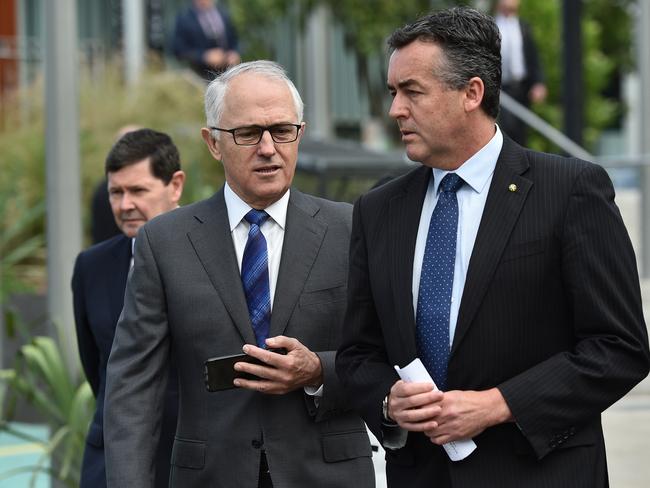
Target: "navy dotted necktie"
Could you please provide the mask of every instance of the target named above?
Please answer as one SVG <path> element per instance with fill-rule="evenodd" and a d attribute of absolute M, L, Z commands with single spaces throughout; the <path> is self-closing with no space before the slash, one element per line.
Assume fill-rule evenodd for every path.
<path fill-rule="evenodd" d="M 271 313 L 267 245 L 266 240 L 260 229 L 269 216 L 265 211 L 253 209 L 246 214 L 244 218 L 250 225 L 247 242 L 245 247 L 242 261 L 241 276 L 248 307 L 251 323 L 256 337 L 257 347 L 265 348 L 265 340 L 268 336 L 269 332 Z"/>
<path fill-rule="evenodd" d="M 456 192 L 464 182 L 456 173 L 449 173 L 441 181 L 438 199 L 432 215 L 428 231 L 419 287 L 416 320 L 418 354 L 439 389 L 444 391 L 446 387 L 447 369 L 449 354 L 449 329 L 451 298 L 455 264 L 458 218 L 458 205 Z"/>

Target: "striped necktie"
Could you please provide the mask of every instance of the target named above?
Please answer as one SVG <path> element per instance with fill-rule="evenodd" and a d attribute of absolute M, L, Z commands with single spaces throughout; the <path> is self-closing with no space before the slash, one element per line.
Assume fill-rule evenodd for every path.
<path fill-rule="evenodd" d="M 246 214 L 244 218 L 250 225 L 247 243 L 245 247 L 242 261 L 241 276 L 252 326 L 258 347 L 265 348 L 265 340 L 268 336 L 269 332 L 271 312 L 267 246 L 266 240 L 261 231 L 261 226 L 270 216 L 264 211 L 253 209 Z"/>

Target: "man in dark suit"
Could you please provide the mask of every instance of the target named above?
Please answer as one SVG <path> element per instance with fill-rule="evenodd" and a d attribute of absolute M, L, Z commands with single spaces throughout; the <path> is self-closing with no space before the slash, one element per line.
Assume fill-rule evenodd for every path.
<path fill-rule="evenodd" d="M 365 488 L 375 486 L 369 441 L 363 421 L 347 405 L 334 370 L 334 356 L 340 340 L 345 305 L 351 206 L 312 197 L 290 188 L 295 170 L 299 143 L 304 130 L 303 105 L 298 92 L 281 67 L 267 60 L 236 65 L 209 84 L 205 98 L 207 126 L 201 133 L 213 158 L 222 162 L 227 183 L 215 196 L 161 217 L 143 226 L 137 237 L 134 272 L 127 288 L 124 308 L 109 361 L 105 419 L 108 486 L 151 487 L 153 447 L 160 415 L 161 383 L 171 357 L 178 363 L 180 388 L 179 421 L 173 448 L 171 486 L 186 488 L 288 487 Z M 213 392 L 205 390 L 204 362 L 211 358 L 243 352 L 264 364 L 236 363 L 234 369 L 255 375 L 258 380 L 235 379 L 234 388 Z M 269 350 L 286 348 L 286 356 Z"/>
<path fill-rule="evenodd" d="M 498 29 L 491 18 L 472 9 L 456 8 L 430 14 L 396 31 L 388 41 L 392 51 L 388 71 L 388 85 L 393 98 L 389 114 L 396 119 L 410 159 L 421 162 L 422 166 L 362 196 L 355 205 L 351 243 L 348 305 L 342 344 L 335 362 L 340 379 L 371 430 L 387 448 L 387 476 L 390 487 L 596 488 L 608 486 L 605 452 L 600 414 L 649 373 L 650 356 L 633 249 L 614 199 L 614 190 L 603 168 L 587 162 L 526 150 L 503 135 L 496 125 L 501 70 Z M 393 366 L 405 367 L 418 356 L 440 389 L 427 382 L 400 381 Z M 440 445 L 472 437 L 478 448 L 462 461 L 452 462 Z"/>
<path fill-rule="evenodd" d="M 193 5 L 177 16 L 174 31 L 172 49 L 178 59 L 189 63 L 190 67 L 203 79 L 210 80 L 216 75 L 231 66 L 239 63 L 241 59 L 238 50 L 238 40 L 236 30 L 225 10 L 216 6 L 214 0 L 192 0 Z"/>
<path fill-rule="evenodd" d="M 79 254 L 76 261 L 72 282 L 74 310 L 79 350 L 83 368 L 96 399 L 96 409 L 87 437 L 82 468 L 81 487 L 95 488 L 106 486 L 103 422 L 106 368 L 118 319 L 122 309 L 127 276 L 132 263 L 133 240 L 139 227 L 157 215 L 177 207 L 182 192 L 185 175 L 181 170 L 178 150 L 168 135 L 148 129 L 141 129 L 126 134 L 117 141 L 108 155 L 105 166 L 109 199 L 115 220 L 122 234 L 95 245 Z M 156 458 L 156 487 L 168 486 L 172 442 L 176 421 L 178 381 L 172 377 L 165 394 L 165 413 L 162 423 L 162 433 Z"/>
<path fill-rule="evenodd" d="M 529 25 L 518 17 L 520 0 L 498 0 L 496 4 L 495 20 L 502 38 L 501 44 L 502 66 L 502 90 L 526 107 L 530 107 L 531 103 L 540 103 L 546 98 L 547 89 L 543 79 L 543 73 L 537 48 Z M 499 116 L 499 124 L 502 130 L 517 143 L 526 146 L 527 126 L 507 110 L 503 110 Z"/>

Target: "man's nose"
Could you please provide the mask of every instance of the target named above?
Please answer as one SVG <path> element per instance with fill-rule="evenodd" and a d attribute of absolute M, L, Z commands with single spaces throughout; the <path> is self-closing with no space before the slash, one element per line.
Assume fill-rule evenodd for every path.
<path fill-rule="evenodd" d="M 393 98 L 389 111 L 389 115 L 391 118 L 398 119 L 407 117 L 408 111 L 405 104 L 403 103 L 402 98 L 398 93 Z"/>
<path fill-rule="evenodd" d="M 135 207 L 134 202 L 132 198 L 129 193 L 124 193 L 121 199 L 120 204 L 120 208 L 123 210 L 131 210 Z"/>
<path fill-rule="evenodd" d="M 258 154 L 266 156 L 270 156 L 276 153 L 275 144 L 269 130 L 267 129 L 262 133 L 262 137 L 257 147 Z"/>

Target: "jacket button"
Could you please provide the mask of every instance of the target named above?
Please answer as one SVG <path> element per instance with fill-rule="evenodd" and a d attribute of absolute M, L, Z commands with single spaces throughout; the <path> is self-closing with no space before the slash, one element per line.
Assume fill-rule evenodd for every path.
<path fill-rule="evenodd" d="M 256 449 L 260 449 L 262 447 L 263 443 L 260 441 L 256 439 L 253 439 L 251 443 L 252 447 Z"/>

